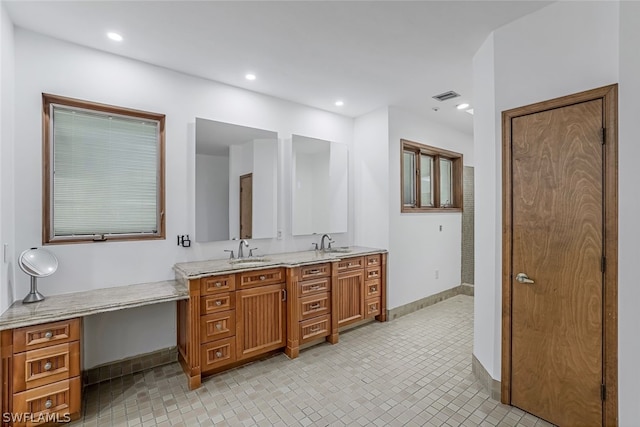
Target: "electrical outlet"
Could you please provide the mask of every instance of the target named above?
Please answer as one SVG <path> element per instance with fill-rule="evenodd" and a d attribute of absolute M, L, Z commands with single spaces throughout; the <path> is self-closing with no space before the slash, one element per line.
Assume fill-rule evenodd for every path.
<path fill-rule="evenodd" d="M 278 230 L 277 233 L 277 240 L 282 240 L 282 230 Z"/>
<path fill-rule="evenodd" d="M 439 279 L 439 270 L 435 270 L 435 279 Z"/>
<path fill-rule="evenodd" d="M 441 224 L 439 227 L 439 231 L 442 232 L 443 231 L 443 227 Z"/>

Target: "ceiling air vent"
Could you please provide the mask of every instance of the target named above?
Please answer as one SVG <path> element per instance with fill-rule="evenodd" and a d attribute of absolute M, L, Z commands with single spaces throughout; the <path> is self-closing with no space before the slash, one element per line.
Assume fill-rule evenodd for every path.
<path fill-rule="evenodd" d="M 445 101 L 450 99 L 455 98 L 460 96 L 461 95 L 453 91 L 447 91 L 449 92 L 445 92 L 438 95 L 433 96 L 433 98 L 439 101 Z"/>

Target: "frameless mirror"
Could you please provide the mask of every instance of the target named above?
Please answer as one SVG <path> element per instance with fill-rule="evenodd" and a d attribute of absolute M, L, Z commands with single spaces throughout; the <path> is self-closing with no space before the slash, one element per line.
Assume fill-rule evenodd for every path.
<path fill-rule="evenodd" d="M 45 298 L 37 289 L 37 278 L 46 277 L 52 274 L 57 270 L 58 264 L 57 258 L 50 252 L 41 248 L 32 248 L 22 252 L 18 259 L 18 263 L 22 271 L 31 277 L 31 285 L 29 294 L 23 299 L 23 303 L 31 303 L 41 301 Z"/>
<path fill-rule="evenodd" d="M 292 194 L 292 235 L 302 235 L 332 233 L 341 233 L 347 231 L 348 204 L 348 153 L 346 145 L 328 141 L 296 135 L 292 136 L 293 185 Z"/>
<path fill-rule="evenodd" d="M 278 142 L 276 132 L 242 126 L 205 119 L 196 118 L 195 134 L 196 140 L 196 223 L 195 238 L 197 242 L 206 242 L 236 239 L 272 238 L 276 236 L 277 224 L 277 176 Z"/>

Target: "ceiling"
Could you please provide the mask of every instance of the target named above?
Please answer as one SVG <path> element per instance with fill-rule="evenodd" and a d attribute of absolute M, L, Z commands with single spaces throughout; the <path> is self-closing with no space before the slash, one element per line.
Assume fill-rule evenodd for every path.
<path fill-rule="evenodd" d="M 467 133 L 472 133 L 472 116 L 456 110 L 454 106 L 464 101 L 473 104 L 472 81 L 472 57 L 492 30 L 548 5 L 547 1 L 181 1 L 2 1 L 15 25 L 53 37 L 209 79 L 352 117 L 356 117 L 387 105 L 401 107 Z M 442 102 L 434 100 L 432 96 L 450 90 L 460 93 L 462 97 Z M 125 38 L 119 44 L 106 38 L 106 31 L 116 31 Z M 249 72 L 256 73 L 256 81 L 247 81 L 244 76 Z M 333 105 L 337 99 L 345 100 L 343 107 Z"/>

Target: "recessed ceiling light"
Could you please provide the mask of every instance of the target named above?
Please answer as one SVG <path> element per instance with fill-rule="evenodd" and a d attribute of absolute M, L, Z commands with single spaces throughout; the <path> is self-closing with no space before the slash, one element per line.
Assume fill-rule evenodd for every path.
<path fill-rule="evenodd" d="M 251 81 L 256 80 L 256 75 L 251 73 L 249 73 L 245 75 L 245 77 L 246 79 Z"/>
<path fill-rule="evenodd" d="M 344 105 L 344 101 L 341 100 L 337 100 L 335 103 L 336 106 L 340 107 Z"/>
<path fill-rule="evenodd" d="M 107 35 L 108 38 L 114 41 L 118 41 L 119 42 L 123 41 L 123 37 L 119 34 L 114 32 L 108 32 Z"/>
<path fill-rule="evenodd" d="M 463 110 L 468 108 L 469 106 L 469 104 L 467 103 L 461 103 L 463 104 L 459 104 L 455 107 L 459 110 Z"/>

